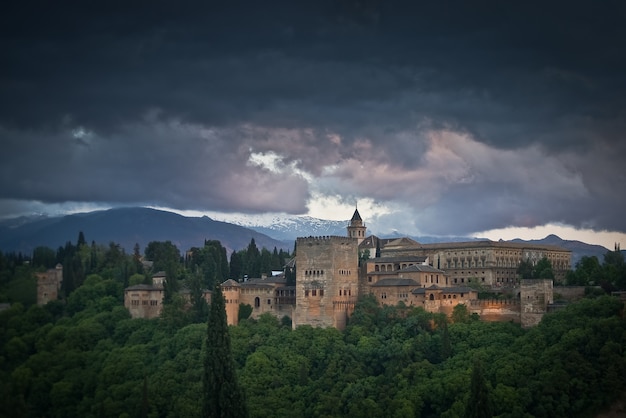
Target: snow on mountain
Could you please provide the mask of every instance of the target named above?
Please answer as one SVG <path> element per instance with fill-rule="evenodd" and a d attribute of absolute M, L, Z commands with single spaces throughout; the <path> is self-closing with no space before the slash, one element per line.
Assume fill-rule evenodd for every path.
<path fill-rule="evenodd" d="M 213 213 L 209 215 L 212 219 L 231 223 L 249 228 L 279 240 L 285 241 L 294 240 L 298 237 L 305 236 L 326 236 L 330 235 L 345 236 L 347 227 L 349 220 L 336 221 L 330 220 L 325 220 L 303 215 L 275 214 L 258 215 Z"/>

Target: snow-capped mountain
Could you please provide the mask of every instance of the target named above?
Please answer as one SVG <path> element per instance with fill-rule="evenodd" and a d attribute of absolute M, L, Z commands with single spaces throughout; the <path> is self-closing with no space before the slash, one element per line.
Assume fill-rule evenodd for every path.
<path fill-rule="evenodd" d="M 350 220 L 343 220 L 339 221 L 331 220 L 325 220 L 307 216 L 300 216 L 284 214 L 264 215 L 232 214 L 210 214 L 211 219 L 227 222 L 249 228 L 278 240 L 285 241 L 290 241 L 303 236 L 328 236 L 332 235 L 341 236 L 346 236 L 346 228 Z"/>

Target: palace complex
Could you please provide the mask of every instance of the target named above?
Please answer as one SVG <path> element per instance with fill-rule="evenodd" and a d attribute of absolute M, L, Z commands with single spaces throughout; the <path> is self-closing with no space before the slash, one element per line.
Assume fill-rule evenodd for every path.
<path fill-rule="evenodd" d="M 290 316 L 294 328 L 303 325 L 344 328 L 360 296 L 373 295 L 380 305 L 403 305 L 422 307 L 428 311 L 450 314 L 456 305 L 465 304 L 470 313 L 477 313 L 483 320 L 502 320 L 519 322 L 525 327 L 538 323 L 553 301 L 553 280 L 519 280 L 517 270 L 521 262 L 528 260 L 535 264 L 544 257 L 550 260 L 557 281 L 562 280 L 571 266 L 571 251 L 555 246 L 482 240 L 431 244 L 421 244 L 408 238 L 386 239 L 366 235 L 366 227 L 359 213 L 356 209 L 347 228 L 347 236 L 302 237 L 297 239 L 295 257 L 285 268 L 295 270 L 295 286 L 287 286 L 284 274 L 238 282 L 231 279 L 222 284 L 229 325 L 237 324 L 240 303 L 252 306 L 252 318 L 268 312 L 278 317 Z M 134 317 L 155 317 L 160 314 L 163 294 L 162 278 L 152 284 L 128 287 L 125 292 L 125 305 Z M 506 291 L 513 295 L 512 299 L 478 300 L 477 286 L 495 292 Z M 205 292 L 205 299 L 210 302 L 210 292 Z"/>

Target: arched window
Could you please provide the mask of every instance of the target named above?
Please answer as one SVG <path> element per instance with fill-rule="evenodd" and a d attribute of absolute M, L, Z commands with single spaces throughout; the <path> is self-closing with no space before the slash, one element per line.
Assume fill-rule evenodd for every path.
<path fill-rule="evenodd" d="M 256 297 L 254 303 L 254 304 L 256 308 L 260 307 L 260 298 L 258 297 Z"/>
<path fill-rule="evenodd" d="M 434 294 L 430 294 L 429 298 L 431 301 L 434 300 Z"/>

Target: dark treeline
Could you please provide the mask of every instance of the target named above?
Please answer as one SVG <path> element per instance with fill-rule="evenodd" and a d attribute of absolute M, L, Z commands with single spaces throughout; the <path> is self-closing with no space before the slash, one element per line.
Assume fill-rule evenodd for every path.
<path fill-rule="evenodd" d="M 527 331 L 512 323 L 488 323 L 457 315 L 455 323 L 421 309 L 381 308 L 368 297 L 359 304 L 345 332 L 303 326 L 294 330 L 270 316 L 245 321 L 230 330 L 233 358 L 251 417 L 335 416 L 368 417 L 459 417 L 472 410 L 470 400 L 479 395 L 497 417 L 590 417 L 610 403 L 624 390 L 626 326 L 623 316 L 623 305 L 617 298 L 604 296 L 579 302 L 559 312 L 548 314 L 539 326 Z M 207 328 L 205 323 L 178 323 L 162 319 L 132 319 L 120 303 L 122 288 L 112 280 L 90 276 L 68 299 L 67 310 L 55 303 L 27 308 L 18 303 L 0 314 L 0 394 L 0 417 L 183 417 L 200 416 L 202 408 L 203 343 Z M 473 389 L 474 381 L 483 382 L 478 391 Z M 476 372 L 475 363 L 482 365 Z"/>
<path fill-rule="evenodd" d="M 580 261 L 576 264 L 575 269 L 568 272 L 566 276 L 566 284 L 571 285 L 587 286 L 591 285 L 600 286 L 607 292 L 618 290 L 626 290 L 626 265 L 623 254 L 617 244 L 615 250 L 607 252 L 604 256 L 602 263 L 596 256 L 583 256 Z"/>
<path fill-rule="evenodd" d="M 489 415 L 503 417 L 593 417 L 626 390 L 626 325 L 622 301 L 605 294 L 584 300 L 545 316 L 540 325 L 527 331 L 515 324 L 480 322 L 460 305 L 451 318 L 426 312 L 420 308 L 378 307 L 376 301 L 366 296 L 358 305 L 345 331 L 302 326 L 293 331 L 288 323 L 266 315 L 257 320 L 247 319 L 229 330 L 237 377 L 245 396 L 247 409 L 252 417 L 452 417 Z M 0 256 L 0 302 L 12 302 L 10 307 L 0 313 L 0 417 L 181 417 L 202 416 L 204 343 L 207 333 L 208 309 L 184 306 L 174 292 L 160 319 L 132 319 L 123 305 L 124 286 L 148 280 L 152 271 L 146 271 L 138 249 L 128 255 L 114 243 L 103 247 L 83 240 L 52 251 L 40 248 L 29 258 L 9 253 Z M 204 246 L 182 254 L 170 243 L 155 243 L 146 247 L 145 258 L 153 262 L 152 269 L 169 273 L 178 287 L 208 287 L 232 273 L 232 261 L 226 264 L 226 252 L 217 241 L 206 241 Z M 61 299 L 40 307 L 35 304 L 33 272 L 53 266 L 62 259 L 72 266 L 73 289 Z M 251 243 L 238 260 L 259 260 L 264 252 Z M 596 283 L 608 278 L 594 275 Z"/>
<path fill-rule="evenodd" d="M 76 243 L 68 242 L 55 250 L 44 246 L 35 248 L 31 256 L 18 253 L 0 253 L 0 302 L 19 302 L 27 306 L 36 302 L 36 284 L 34 273 L 53 268 L 58 264 L 63 265 L 63 280 L 60 297 L 66 298 L 76 289 L 80 287 L 89 275 L 96 274 L 105 279 L 111 279 L 125 287 L 137 284 L 150 284 L 152 275 L 158 272 L 165 272 L 167 278 L 166 287 L 167 302 L 172 302 L 172 295 L 184 288 L 199 287 L 203 289 L 212 289 L 216 283 L 221 283 L 230 278 L 240 281 L 246 278 L 258 278 L 264 275 L 271 276 L 272 271 L 281 271 L 292 256 L 289 252 L 275 248 L 271 251 L 265 248 L 258 249 L 253 238 L 247 248 L 232 252 L 229 259 L 226 250 L 219 241 L 205 240 L 203 247 L 193 247 L 183 254 L 177 246 L 169 241 L 155 241 L 148 243 L 142 255 L 140 246 L 136 243 L 132 254 L 128 254 L 120 245 L 112 242 L 107 245 L 86 242 L 84 234 L 80 231 Z"/>

